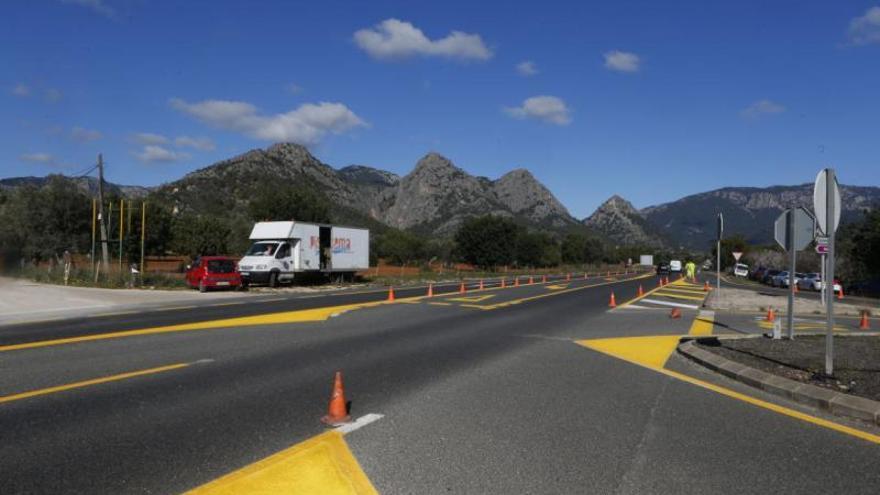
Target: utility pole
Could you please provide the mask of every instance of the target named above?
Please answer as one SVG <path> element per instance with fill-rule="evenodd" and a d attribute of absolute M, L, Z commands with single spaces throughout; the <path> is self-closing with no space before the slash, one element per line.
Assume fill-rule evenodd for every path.
<path fill-rule="evenodd" d="M 102 154 L 99 154 L 97 164 L 99 177 L 98 186 L 98 219 L 100 226 L 100 233 L 102 252 L 102 268 L 105 274 L 109 272 L 109 253 L 107 231 L 104 217 L 103 216 L 103 206 L 104 202 L 103 187 L 104 180 L 103 177 L 103 159 Z"/>

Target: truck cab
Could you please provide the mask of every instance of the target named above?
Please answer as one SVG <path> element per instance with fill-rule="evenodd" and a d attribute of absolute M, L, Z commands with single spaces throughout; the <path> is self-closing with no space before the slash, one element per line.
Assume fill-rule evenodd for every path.
<path fill-rule="evenodd" d="M 265 284 L 275 288 L 281 281 L 292 280 L 295 267 L 298 266 L 297 259 L 298 249 L 294 249 L 299 244 L 299 239 L 288 239 L 284 240 L 261 240 L 254 243 L 239 262 L 239 267 L 244 285 L 249 283 Z"/>

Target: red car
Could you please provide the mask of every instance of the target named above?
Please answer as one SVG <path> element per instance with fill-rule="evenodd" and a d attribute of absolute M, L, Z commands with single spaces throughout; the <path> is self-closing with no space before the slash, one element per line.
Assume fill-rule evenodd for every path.
<path fill-rule="evenodd" d="M 198 288 L 201 292 L 205 292 L 209 289 L 218 288 L 227 288 L 238 289 L 242 286 L 240 274 L 237 269 L 237 264 L 235 259 L 229 257 L 219 256 L 206 256 L 196 258 L 192 264 L 187 268 L 186 275 L 186 282 L 192 288 Z"/>

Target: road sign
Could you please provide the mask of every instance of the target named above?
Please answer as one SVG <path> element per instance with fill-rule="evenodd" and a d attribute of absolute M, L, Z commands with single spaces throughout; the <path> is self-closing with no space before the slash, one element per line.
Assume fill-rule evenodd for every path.
<path fill-rule="evenodd" d="M 830 238 L 823 236 L 819 236 L 815 239 L 816 241 L 816 246 L 815 251 L 819 254 L 827 254 L 829 251 Z"/>
<path fill-rule="evenodd" d="M 737 262 L 739 261 L 743 253 L 744 252 L 732 252 L 733 257 L 734 257 Z"/>
<path fill-rule="evenodd" d="M 828 199 L 827 177 L 830 169 L 824 169 L 818 173 L 815 183 L 813 197 L 814 210 L 818 226 L 822 233 L 828 234 L 826 214 Z M 833 196 L 833 207 L 834 221 L 831 229 L 835 231 L 839 225 L 842 208 L 841 207 L 841 196 L 838 182 L 835 176 L 830 189 Z"/>
<path fill-rule="evenodd" d="M 774 237 L 778 244 L 788 251 L 792 249 L 799 251 L 804 249 L 813 241 L 815 228 L 814 219 L 806 209 L 799 207 L 784 211 L 777 219 L 774 225 Z M 792 236 L 789 240 L 789 230 L 788 226 L 789 218 L 794 222 Z"/>

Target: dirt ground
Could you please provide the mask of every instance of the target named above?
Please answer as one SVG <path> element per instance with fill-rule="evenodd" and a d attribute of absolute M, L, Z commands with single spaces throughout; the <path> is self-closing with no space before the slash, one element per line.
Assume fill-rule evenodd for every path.
<path fill-rule="evenodd" d="M 798 336 L 794 341 L 763 338 L 735 339 L 719 339 L 720 346 L 700 343 L 701 347 L 736 362 L 787 378 L 875 400 L 880 400 L 880 336 L 850 336 L 834 335 L 834 376 L 830 377 L 824 374 L 825 335 Z"/>
<path fill-rule="evenodd" d="M 784 312 L 788 304 L 787 295 L 721 286 L 721 291 L 713 290 L 705 303 L 706 307 L 718 310 L 763 311 L 772 306 L 778 312 Z M 880 309 L 877 302 L 867 303 L 860 299 L 858 302 L 844 298 L 843 300 L 835 300 L 834 309 L 835 315 L 860 316 L 866 309 L 871 314 L 880 314 Z M 820 315 L 825 313 L 825 309 L 818 298 L 796 296 L 794 309 L 795 315 Z"/>

